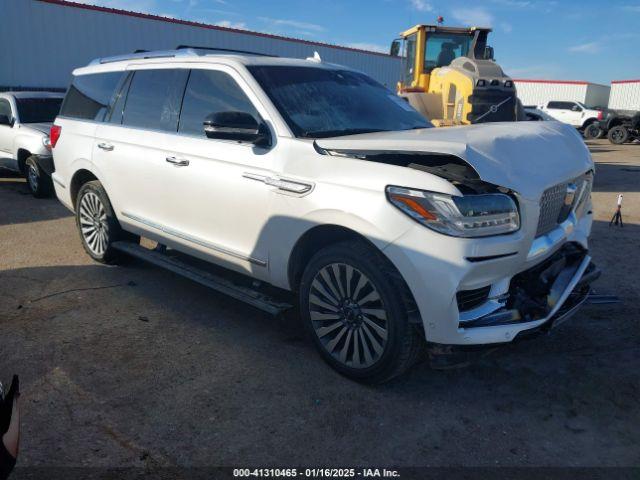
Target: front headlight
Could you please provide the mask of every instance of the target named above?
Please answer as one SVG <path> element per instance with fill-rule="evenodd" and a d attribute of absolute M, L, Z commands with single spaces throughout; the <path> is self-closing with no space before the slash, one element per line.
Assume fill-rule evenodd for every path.
<path fill-rule="evenodd" d="M 480 237 L 510 233 L 518 230 L 520 225 L 517 206 L 511 197 L 503 193 L 456 196 L 392 186 L 388 186 L 386 190 L 387 196 L 391 203 L 412 218 L 433 230 L 448 235 L 460 237 Z"/>

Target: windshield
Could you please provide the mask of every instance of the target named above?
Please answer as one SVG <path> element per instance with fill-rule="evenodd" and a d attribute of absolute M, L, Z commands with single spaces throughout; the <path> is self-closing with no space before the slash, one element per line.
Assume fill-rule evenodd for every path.
<path fill-rule="evenodd" d="M 324 68 L 280 66 L 250 66 L 249 69 L 281 114 L 293 132 L 297 137 L 320 138 L 371 132 L 405 130 L 431 127 L 432 125 L 405 101 L 364 74 L 346 70 L 332 70 Z"/>
<path fill-rule="evenodd" d="M 436 33 L 430 34 L 426 42 L 424 69 L 427 73 L 437 67 L 441 67 L 448 66 L 455 58 L 468 55 L 473 39 L 473 35 L 465 33 Z"/>
<path fill-rule="evenodd" d="M 21 123 L 52 123 L 59 112 L 63 98 L 17 98 L 16 102 L 19 118 Z"/>

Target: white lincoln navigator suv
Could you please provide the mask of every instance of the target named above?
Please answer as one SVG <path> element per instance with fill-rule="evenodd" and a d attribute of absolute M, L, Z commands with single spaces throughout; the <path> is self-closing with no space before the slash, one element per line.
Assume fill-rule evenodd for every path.
<path fill-rule="evenodd" d="M 472 347 L 500 345 L 546 329 L 572 314 L 589 294 L 589 284 L 599 273 L 588 254 L 587 243 L 592 221 L 590 196 L 594 166 L 589 152 L 573 128 L 554 122 L 499 123 L 436 129 L 401 98 L 362 73 L 313 59 L 301 60 L 198 49 L 183 49 L 100 59 L 73 72 L 73 80 L 51 132 L 55 171 L 52 176 L 59 201 L 74 211 L 84 248 L 94 260 L 114 263 L 125 244 L 135 245 L 142 235 L 187 258 L 195 257 L 253 278 L 252 282 L 296 293 L 300 314 L 323 358 L 338 371 L 357 380 L 379 383 L 404 371 L 426 350 L 434 360 L 450 358 Z"/>

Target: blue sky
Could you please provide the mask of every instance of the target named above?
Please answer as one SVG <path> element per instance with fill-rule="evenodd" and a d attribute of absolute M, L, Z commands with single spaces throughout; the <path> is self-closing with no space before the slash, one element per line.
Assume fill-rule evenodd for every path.
<path fill-rule="evenodd" d="M 513 78 L 530 78 L 584 80 L 607 84 L 612 80 L 640 78 L 640 0 L 383 0 L 90 0 L 80 2 L 162 15 L 183 19 L 382 51 L 386 52 L 391 41 L 401 31 L 417 23 L 433 23 L 438 15 L 444 16 L 446 25 L 473 25 L 490 26 L 495 29 L 490 42 L 494 47 L 496 59 Z"/>

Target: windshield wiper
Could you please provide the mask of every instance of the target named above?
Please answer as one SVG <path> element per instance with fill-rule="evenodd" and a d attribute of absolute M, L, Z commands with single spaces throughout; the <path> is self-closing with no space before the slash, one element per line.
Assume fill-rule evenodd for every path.
<path fill-rule="evenodd" d="M 354 128 L 352 129 L 333 130 L 317 131 L 307 131 L 303 132 L 303 136 L 309 138 L 325 138 L 342 136 L 360 134 L 387 131 L 389 130 L 377 129 Z"/>

